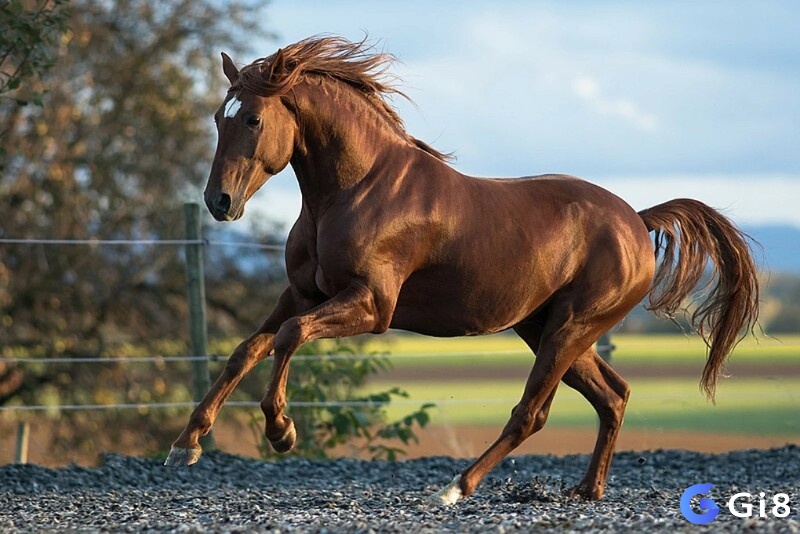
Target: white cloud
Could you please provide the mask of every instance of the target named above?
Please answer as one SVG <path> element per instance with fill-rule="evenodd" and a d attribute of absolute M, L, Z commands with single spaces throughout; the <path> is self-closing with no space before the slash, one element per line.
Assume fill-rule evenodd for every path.
<path fill-rule="evenodd" d="M 722 211 L 740 225 L 756 225 L 789 224 L 800 228 L 800 212 L 795 205 L 800 196 L 800 176 L 782 175 L 652 175 L 648 176 L 598 179 L 593 181 L 624 199 L 638 211 L 675 198 L 694 198 Z"/>
<path fill-rule="evenodd" d="M 586 100 L 593 100 L 599 98 L 599 84 L 594 78 L 582 75 L 583 76 L 577 76 L 573 81 L 573 92 L 578 96 Z"/>
<path fill-rule="evenodd" d="M 658 125 L 657 117 L 653 114 L 641 110 L 637 104 L 626 98 L 609 98 L 603 95 L 598 81 L 593 77 L 586 75 L 580 75 L 573 78 L 572 89 L 574 94 L 586 102 L 599 114 L 622 118 L 640 130 L 650 132 L 655 130 Z"/>

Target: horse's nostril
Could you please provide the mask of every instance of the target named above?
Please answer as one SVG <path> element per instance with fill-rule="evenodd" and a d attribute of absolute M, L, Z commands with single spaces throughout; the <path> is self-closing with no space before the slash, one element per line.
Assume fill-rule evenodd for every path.
<path fill-rule="evenodd" d="M 230 210 L 232 201 L 231 196 L 225 193 L 220 193 L 217 197 L 215 203 L 216 209 L 223 214 L 227 214 Z"/>

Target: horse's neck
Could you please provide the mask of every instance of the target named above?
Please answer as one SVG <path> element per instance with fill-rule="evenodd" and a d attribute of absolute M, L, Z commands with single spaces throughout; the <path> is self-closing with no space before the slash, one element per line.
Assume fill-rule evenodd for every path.
<path fill-rule="evenodd" d="M 334 81 L 317 80 L 299 84 L 288 97 L 300 123 L 298 144 L 291 162 L 306 203 L 319 203 L 349 189 L 367 179 L 379 160 L 399 150 L 414 150 L 402 136 L 397 126 L 381 113 L 376 106 L 354 90 Z"/>

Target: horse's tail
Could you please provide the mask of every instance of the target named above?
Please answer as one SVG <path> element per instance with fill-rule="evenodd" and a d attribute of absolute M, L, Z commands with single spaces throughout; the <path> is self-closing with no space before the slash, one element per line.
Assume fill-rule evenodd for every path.
<path fill-rule="evenodd" d="M 702 289 L 707 290 L 705 298 L 698 301 L 691 315 L 691 325 L 703 338 L 709 350 L 700 385 L 709 398 L 713 400 L 716 384 L 727 356 L 747 331 L 752 331 L 758 318 L 759 285 L 756 266 L 747 241 L 749 237 L 733 225 L 731 221 L 717 211 L 698 201 L 689 199 L 676 199 L 638 212 L 648 229 L 654 232 L 655 254 L 661 261 L 656 270 L 649 296 L 648 309 L 661 316 L 672 318 L 699 282 L 709 259 L 713 266 L 713 276 Z"/>

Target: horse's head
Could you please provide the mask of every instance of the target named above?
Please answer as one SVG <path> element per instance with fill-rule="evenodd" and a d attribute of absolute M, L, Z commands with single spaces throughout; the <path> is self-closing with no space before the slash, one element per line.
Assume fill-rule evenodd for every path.
<path fill-rule="evenodd" d="M 289 162 L 292 155 L 297 128 L 294 116 L 284 104 L 280 96 L 261 96 L 246 89 L 240 82 L 240 73 L 230 58 L 223 53 L 223 70 L 231 85 L 225 100 L 214 116 L 218 132 L 218 144 L 204 196 L 207 207 L 217 220 L 233 221 L 241 217 L 247 200 L 273 175 L 284 169 Z M 273 62 L 278 63 L 281 59 L 280 51 Z"/>

